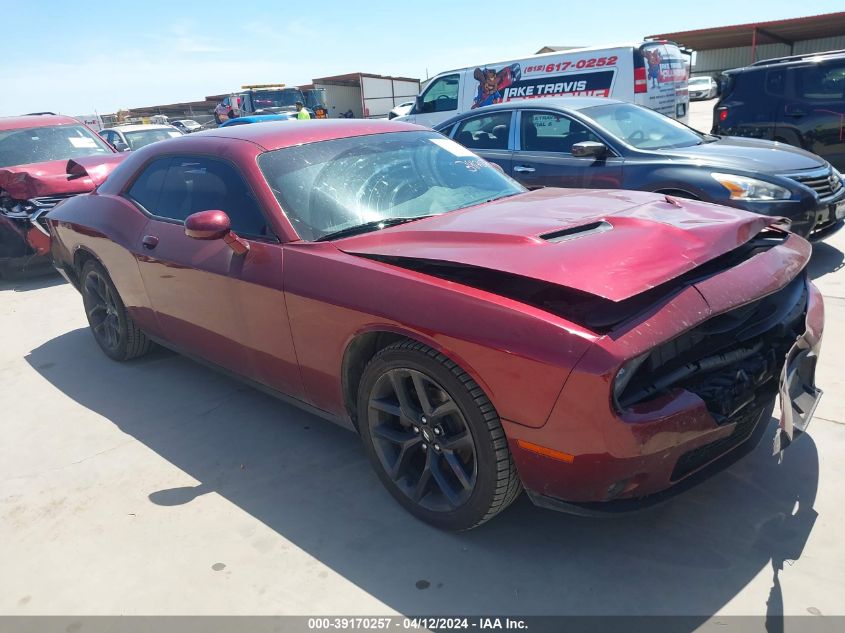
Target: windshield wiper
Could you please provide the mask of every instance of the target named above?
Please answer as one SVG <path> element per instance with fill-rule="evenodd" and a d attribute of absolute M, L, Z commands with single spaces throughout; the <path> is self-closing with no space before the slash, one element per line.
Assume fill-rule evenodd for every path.
<path fill-rule="evenodd" d="M 314 241 L 327 241 L 355 235 L 398 225 L 424 218 L 432 216 L 430 215 L 421 215 L 423 216 L 386 218 L 368 222 L 329 233 L 318 238 Z"/>

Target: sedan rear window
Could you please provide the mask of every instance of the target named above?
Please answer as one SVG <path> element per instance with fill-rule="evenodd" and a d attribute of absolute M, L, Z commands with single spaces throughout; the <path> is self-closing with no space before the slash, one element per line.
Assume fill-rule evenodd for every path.
<path fill-rule="evenodd" d="M 364 225 L 372 225 L 372 231 L 383 227 L 377 223 L 385 219 L 385 224 L 444 213 L 523 192 L 523 187 L 462 146 L 434 132 L 396 132 L 324 141 L 276 150 L 259 157 L 259 166 L 283 209 L 302 239 L 315 240 Z"/>
<path fill-rule="evenodd" d="M 64 160 L 98 154 L 108 154 L 112 153 L 106 143 L 82 125 L 59 125 L 0 131 L 0 167 L 6 167 L 58 160 Z"/>

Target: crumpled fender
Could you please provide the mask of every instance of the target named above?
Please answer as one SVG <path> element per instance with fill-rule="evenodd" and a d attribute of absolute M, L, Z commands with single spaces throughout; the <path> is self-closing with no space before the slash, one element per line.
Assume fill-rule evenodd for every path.
<path fill-rule="evenodd" d="M 128 154 L 123 153 L 104 156 L 100 156 L 96 155 L 87 157 L 82 157 L 68 160 L 66 168 L 68 176 L 68 180 L 73 180 L 81 178 L 86 178 L 90 179 L 94 187 L 99 186 L 117 166 L 120 163 L 126 158 Z"/>
<path fill-rule="evenodd" d="M 37 197 L 90 192 L 103 181 L 126 156 L 124 153 L 82 157 L 74 159 L 0 168 L 0 189 L 4 190 L 12 197 L 19 200 L 26 200 Z"/>

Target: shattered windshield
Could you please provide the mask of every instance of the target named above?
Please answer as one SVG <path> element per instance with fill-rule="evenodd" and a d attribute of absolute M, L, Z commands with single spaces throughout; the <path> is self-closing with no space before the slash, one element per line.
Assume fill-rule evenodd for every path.
<path fill-rule="evenodd" d="M 81 125 L 61 125 L 7 130 L 0 130 L 0 167 L 6 167 L 58 160 L 64 160 L 98 154 L 108 154 L 112 153 L 107 144 L 85 127 Z"/>
<path fill-rule="evenodd" d="M 347 234 L 356 227 L 375 231 L 401 222 L 444 213 L 523 192 L 523 187 L 462 146 L 434 132 L 394 132 L 336 139 L 280 149 L 263 154 L 259 159 L 259 166 L 283 209 L 302 238 L 307 240 L 332 239 L 333 234 Z"/>

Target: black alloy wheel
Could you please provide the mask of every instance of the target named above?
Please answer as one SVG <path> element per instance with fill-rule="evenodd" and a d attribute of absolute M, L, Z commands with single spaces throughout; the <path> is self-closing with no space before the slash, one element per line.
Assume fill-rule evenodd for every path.
<path fill-rule="evenodd" d="M 396 486 L 411 499 L 423 507 L 435 511 L 454 511 L 466 502 L 475 487 L 477 476 L 477 463 L 474 444 L 469 427 L 456 403 L 440 384 L 422 372 L 404 368 L 386 370 L 379 378 L 370 394 L 368 405 L 369 428 L 373 436 L 375 449 L 383 467 Z"/>
<path fill-rule="evenodd" d="M 398 502 L 418 518 L 443 529 L 466 530 L 481 524 L 505 509 L 519 494 L 521 486 L 498 415 L 484 392 L 466 372 L 444 355 L 423 344 L 403 339 L 380 350 L 365 368 L 358 391 L 357 422 L 368 455 L 383 483 Z"/>
<path fill-rule="evenodd" d="M 84 307 L 91 331 L 96 341 L 105 354 L 114 360 L 123 361 L 143 355 L 151 349 L 152 343 L 130 318 L 114 285 L 103 267 L 95 261 L 90 260 L 82 267 L 80 287 Z"/>

